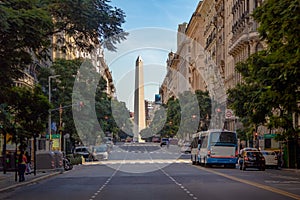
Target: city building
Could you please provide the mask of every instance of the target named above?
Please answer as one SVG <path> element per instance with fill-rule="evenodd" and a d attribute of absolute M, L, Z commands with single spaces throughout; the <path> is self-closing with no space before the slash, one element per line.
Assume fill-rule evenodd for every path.
<path fill-rule="evenodd" d="M 254 9 L 261 5 L 261 0 L 236 1 L 230 0 L 202 0 L 197 6 L 188 23 L 179 24 L 178 28 L 177 45 L 177 49 L 176 53 L 170 51 L 167 61 L 167 74 L 160 88 L 162 103 L 166 103 L 170 97 L 177 97 L 180 92 L 185 89 L 192 91 L 200 90 L 205 91 L 209 91 L 211 98 L 219 100 L 212 111 L 212 119 L 219 118 L 215 123 L 219 125 L 223 124 L 221 128 L 225 128 L 229 130 L 236 130 L 243 127 L 232 111 L 228 108 L 226 91 L 242 81 L 242 76 L 234 69 L 237 63 L 245 60 L 252 54 L 265 48 L 266 44 L 260 40 L 257 30 L 258 25 L 251 16 Z M 260 126 L 257 133 L 260 139 L 259 144 L 260 148 L 278 148 L 278 143 L 273 139 L 271 139 L 276 130 L 269 130 L 264 126 Z M 181 76 L 188 80 L 189 88 L 183 88 L 179 78 Z M 298 117 L 294 116 L 295 120 L 295 124 L 299 123 Z M 267 135 L 267 140 L 264 140 L 264 135 Z"/>

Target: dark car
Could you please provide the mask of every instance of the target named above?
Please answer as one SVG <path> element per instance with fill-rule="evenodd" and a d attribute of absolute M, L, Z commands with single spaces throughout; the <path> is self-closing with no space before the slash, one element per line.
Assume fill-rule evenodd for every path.
<path fill-rule="evenodd" d="M 162 147 L 164 145 L 168 145 L 169 143 L 169 139 L 167 138 L 162 138 L 161 141 L 160 146 Z"/>
<path fill-rule="evenodd" d="M 239 164 L 240 168 L 240 170 L 246 170 L 246 168 L 256 168 L 263 171 L 265 170 L 265 159 L 263 155 L 260 151 L 246 151 L 241 155 Z"/>
<path fill-rule="evenodd" d="M 79 147 L 75 147 L 74 151 L 74 155 L 81 155 L 86 161 L 93 160 L 92 155 L 88 147 L 82 146 L 77 146 Z"/>

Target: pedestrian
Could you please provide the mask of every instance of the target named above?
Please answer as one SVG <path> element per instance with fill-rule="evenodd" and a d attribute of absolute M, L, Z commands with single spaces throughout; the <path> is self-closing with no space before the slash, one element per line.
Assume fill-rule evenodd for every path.
<path fill-rule="evenodd" d="M 19 181 L 20 182 L 26 181 L 25 180 L 25 176 L 24 176 L 26 168 L 27 159 L 25 153 L 24 155 L 24 151 L 21 151 L 20 156 L 19 154 L 18 165 Z"/>
<path fill-rule="evenodd" d="M 25 153 L 25 154 L 27 162 L 26 163 L 26 174 L 31 174 L 31 170 L 32 172 L 31 167 L 31 157 L 28 152 L 27 150 Z"/>

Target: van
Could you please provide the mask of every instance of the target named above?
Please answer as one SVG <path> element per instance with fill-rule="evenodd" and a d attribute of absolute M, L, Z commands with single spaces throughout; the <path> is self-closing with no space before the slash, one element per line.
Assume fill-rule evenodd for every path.
<path fill-rule="evenodd" d="M 269 167 L 277 169 L 278 167 L 278 159 L 276 153 L 273 151 L 268 150 L 264 150 L 260 152 L 263 154 L 263 155 L 265 159 L 266 168 L 267 167 Z"/>

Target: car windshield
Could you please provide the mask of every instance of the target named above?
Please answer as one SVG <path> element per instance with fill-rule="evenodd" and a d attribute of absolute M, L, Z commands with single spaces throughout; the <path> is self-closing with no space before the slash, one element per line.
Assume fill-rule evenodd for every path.
<path fill-rule="evenodd" d="M 87 148 L 78 148 L 74 150 L 76 151 L 74 152 L 81 152 L 88 153 L 89 152 Z"/>
<path fill-rule="evenodd" d="M 107 150 L 108 149 L 104 146 L 98 146 L 100 147 L 96 147 L 94 150 L 94 152 L 98 153 L 99 152 L 106 152 Z"/>
<path fill-rule="evenodd" d="M 262 154 L 259 152 L 247 152 L 247 156 L 250 157 L 262 157 Z"/>

